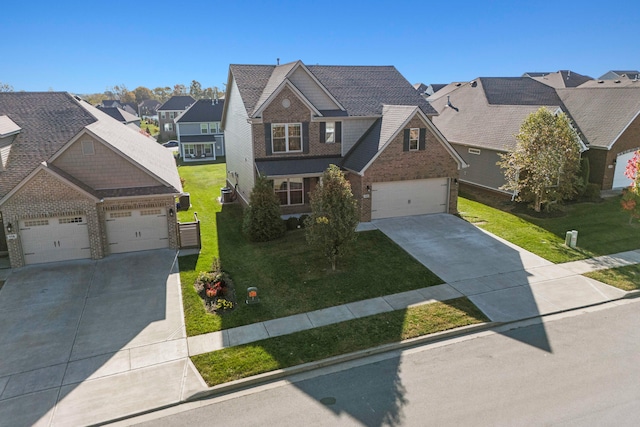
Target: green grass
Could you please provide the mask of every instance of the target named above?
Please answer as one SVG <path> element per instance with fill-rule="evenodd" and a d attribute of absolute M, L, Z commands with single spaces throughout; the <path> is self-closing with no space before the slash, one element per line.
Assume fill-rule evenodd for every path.
<path fill-rule="evenodd" d="M 154 124 L 153 123 L 146 120 L 141 120 L 141 124 L 140 125 L 141 129 L 145 130 L 150 133 L 148 134 L 155 135 L 159 133 L 159 127 Z"/>
<path fill-rule="evenodd" d="M 215 385 L 271 371 L 327 358 L 373 347 L 463 326 L 487 321 L 488 320 L 467 298 L 460 298 L 442 303 L 434 303 L 403 310 L 394 311 L 269 339 L 192 357 L 193 362 L 209 386 Z"/>
<path fill-rule="evenodd" d="M 307 244 L 303 230 L 288 231 L 284 238 L 265 243 L 251 243 L 241 234 L 242 208 L 237 204 L 221 207 L 215 199 L 224 185 L 225 164 L 180 166 L 178 171 L 185 180 L 185 190 L 191 193 L 192 209 L 188 212 L 179 212 L 180 221 L 190 220 L 196 210 L 200 219 L 203 247 L 199 256 L 180 257 L 180 265 L 186 328 L 189 336 L 206 333 L 380 296 L 441 284 L 441 280 L 377 230 L 359 233 L 350 256 L 339 262 L 337 271 L 333 272 L 329 262 Z M 192 286 L 199 271 L 209 271 L 214 256 L 220 258 L 223 269 L 228 272 L 234 281 L 239 304 L 234 312 L 220 316 L 208 314 Z M 243 301 L 249 286 L 258 286 L 261 304 L 248 306 Z"/>
<path fill-rule="evenodd" d="M 586 276 L 626 291 L 631 291 L 640 289 L 640 264 L 631 265 L 622 267 L 596 271 L 584 274 Z"/>
<path fill-rule="evenodd" d="M 566 215 L 558 218 L 534 218 L 524 214 L 513 214 L 464 198 L 458 198 L 458 208 L 462 217 L 472 223 L 554 263 L 566 262 L 640 248 L 640 226 L 637 222 L 633 224 L 628 224 L 628 214 L 620 209 L 619 197 L 614 197 L 599 203 L 581 203 L 565 206 Z M 578 247 L 574 250 L 564 246 L 565 232 L 573 229 L 578 230 Z"/>

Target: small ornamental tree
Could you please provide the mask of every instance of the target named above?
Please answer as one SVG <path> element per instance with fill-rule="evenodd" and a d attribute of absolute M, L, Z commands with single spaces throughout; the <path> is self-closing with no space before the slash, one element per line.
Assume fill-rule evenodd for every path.
<path fill-rule="evenodd" d="M 640 150 L 635 152 L 633 157 L 628 162 L 625 172 L 625 176 L 629 178 L 632 182 L 631 186 L 623 190 L 623 195 L 621 201 L 622 208 L 630 213 L 629 223 L 631 224 L 634 218 L 640 219 L 640 175 L 637 173 L 640 168 Z"/>
<path fill-rule="evenodd" d="M 243 230 L 250 240 L 256 242 L 263 242 L 273 240 L 283 236 L 285 232 L 285 225 L 281 218 L 279 202 L 275 194 L 272 186 L 272 182 L 263 176 L 258 176 L 250 196 L 250 205 L 245 211 L 243 222 Z"/>
<path fill-rule="evenodd" d="M 322 180 L 311 195 L 311 203 L 312 213 L 305 222 L 306 236 L 308 243 L 322 251 L 331 263 L 332 268 L 335 272 L 339 257 L 342 256 L 356 236 L 356 230 L 359 220 L 359 216 L 357 202 L 353 196 L 350 185 L 338 167 L 332 164 L 322 175 Z"/>
<path fill-rule="evenodd" d="M 543 205 L 549 210 L 551 204 L 570 198 L 577 194 L 577 189 L 580 182 L 580 151 L 579 138 L 566 115 L 562 113 L 556 115 L 543 107 L 528 116 L 522 124 L 516 138 L 518 143 L 512 152 L 501 155 L 501 160 L 497 164 L 503 169 L 507 183 L 500 188 L 516 192 L 520 201 L 530 202 L 535 212 L 540 212 Z"/>

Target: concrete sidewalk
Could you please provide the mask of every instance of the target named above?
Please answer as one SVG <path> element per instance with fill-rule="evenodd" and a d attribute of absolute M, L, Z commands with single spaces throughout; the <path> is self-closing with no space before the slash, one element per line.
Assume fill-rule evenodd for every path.
<path fill-rule="evenodd" d="M 525 277 L 521 272 L 501 273 L 370 299 L 286 317 L 187 338 L 189 356 L 196 355 L 336 323 L 391 311 L 467 296 L 493 321 L 506 322 L 559 312 L 623 298 L 629 293 L 582 276 L 586 272 L 640 263 L 640 250 L 638 250 L 556 265 L 552 264 L 528 269 Z M 535 297 L 536 304 L 531 304 L 531 294 Z"/>

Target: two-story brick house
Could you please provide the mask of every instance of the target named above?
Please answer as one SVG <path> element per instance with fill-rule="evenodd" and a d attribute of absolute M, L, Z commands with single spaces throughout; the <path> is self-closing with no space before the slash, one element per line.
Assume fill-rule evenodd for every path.
<path fill-rule="evenodd" d="M 169 99 L 157 109 L 159 128 L 159 140 L 164 141 L 178 137 L 175 124 L 175 119 L 197 100 L 187 95 L 180 95 L 178 96 L 173 96 Z"/>
<path fill-rule="evenodd" d="M 284 214 L 310 212 L 309 194 L 317 184 L 322 173 L 331 163 L 340 166 L 344 171 L 360 204 L 362 221 L 386 217 L 457 211 L 457 181 L 459 170 L 465 163 L 431 122 L 431 116 L 437 113 L 393 66 L 306 66 L 300 61 L 282 65 L 230 65 L 226 98 L 222 120 L 226 144 L 227 180 L 236 189 L 241 202 L 247 204 L 257 174 L 265 175 L 272 180 Z"/>
<path fill-rule="evenodd" d="M 220 128 L 220 123 L 224 104 L 224 100 L 212 99 L 201 99 L 194 103 L 185 111 L 180 114 L 175 120 L 178 140 L 180 144 L 179 149 L 181 157 L 186 161 L 192 161 L 211 160 L 224 155 L 224 135 Z"/>
<path fill-rule="evenodd" d="M 11 266 L 15 268 L 30 264 L 85 258 L 98 259 L 110 254 L 162 248 L 178 248 L 175 208 L 175 198 L 183 191 L 172 154 L 150 138 L 122 124 L 86 102 L 67 93 L 55 92 L 21 92 L 16 93 L 0 93 L 0 209 L 1 217 L 0 238 L 5 239 Z"/>

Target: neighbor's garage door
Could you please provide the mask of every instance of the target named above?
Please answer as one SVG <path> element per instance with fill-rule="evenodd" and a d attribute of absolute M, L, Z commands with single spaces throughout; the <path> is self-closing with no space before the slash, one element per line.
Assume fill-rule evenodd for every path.
<path fill-rule="evenodd" d="M 86 258 L 91 258 L 88 228 L 85 216 L 20 220 L 20 235 L 25 260 L 25 264 L 34 264 Z"/>
<path fill-rule="evenodd" d="M 166 212 L 165 208 L 151 208 L 145 209 L 107 212 L 106 219 L 106 228 L 110 251 L 112 253 L 120 253 L 165 248 L 169 246 L 168 237 L 168 230 Z"/>
<path fill-rule="evenodd" d="M 376 219 L 394 217 L 447 212 L 448 188 L 448 179 L 444 178 L 432 179 L 386 182 L 374 183 L 372 189 L 372 219 Z"/>
<path fill-rule="evenodd" d="M 622 188 L 630 186 L 632 182 L 629 178 L 624 175 L 629 160 L 634 156 L 635 151 L 631 152 L 625 153 L 618 156 L 617 155 L 613 184 L 612 188 Z"/>

